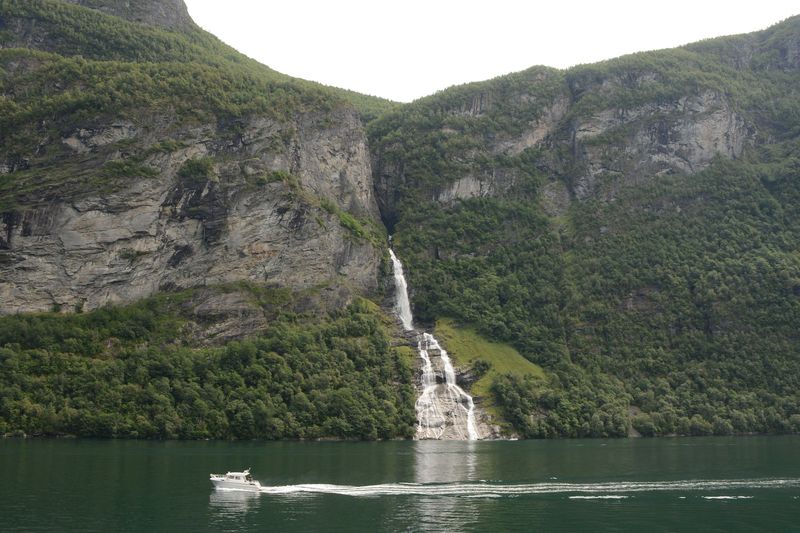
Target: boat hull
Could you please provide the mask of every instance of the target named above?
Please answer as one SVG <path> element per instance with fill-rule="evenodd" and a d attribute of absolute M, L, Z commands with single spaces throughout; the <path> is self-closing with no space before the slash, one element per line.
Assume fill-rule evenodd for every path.
<path fill-rule="evenodd" d="M 258 482 L 250 483 L 244 483 L 232 481 L 224 479 L 217 479 L 211 478 L 211 481 L 215 488 L 226 490 L 232 490 L 252 492 L 259 492 L 261 487 Z"/>

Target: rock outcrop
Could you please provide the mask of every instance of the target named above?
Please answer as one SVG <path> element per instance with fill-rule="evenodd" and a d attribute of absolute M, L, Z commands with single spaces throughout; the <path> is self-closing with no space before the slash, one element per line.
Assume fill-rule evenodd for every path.
<path fill-rule="evenodd" d="M 422 407 L 425 416 L 420 417 L 417 438 L 424 439 L 433 438 L 441 440 L 466 440 L 468 436 L 467 419 L 470 398 L 457 388 L 467 385 L 471 378 L 468 372 L 454 367 L 455 381 L 448 384 L 447 371 L 442 355 L 442 350 L 437 343 L 427 346 L 427 354 L 430 360 L 435 382 L 432 390 L 425 390 L 425 378 L 417 379 L 418 395 L 417 406 L 418 410 Z M 490 416 L 480 405 L 480 399 L 474 399 L 474 427 L 479 440 L 501 438 L 501 432 Z M 423 372 L 423 366 L 420 362 L 418 371 Z"/>
<path fill-rule="evenodd" d="M 444 164 L 454 167 L 444 179 L 440 176 L 428 183 L 420 183 L 416 176 L 410 178 L 407 168 L 413 166 L 418 175 L 417 161 L 407 161 L 397 155 L 405 149 L 378 142 L 373 148 L 373 163 L 378 201 L 385 219 L 394 220 L 403 189 L 424 190 L 423 196 L 447 206 L 464 199 L 497 196 L 518 196 L 526 181 L 526 171 L 535 170 L 549 179 L 539 196 L 545 210 L 552 214 L 563 213 L 570 201 L 595 197 L 612 198 L 618 188 L 674 173 L 692 174 L 703 170 L 717 157 L 738 158 L 748 146 L 756 144 L 758 128 L 738 112 L 724 91 L 706 90 L 689 92 L 670 101 L 654 100 L 631 106 L 585 104 L 591 100 L 615 100 L 611 96 L 629 81 L 610 78 L 589 87 L 578 87 L 574 81 L 563 79 L 560 88 L 545 101 L 524 92 L 511 96 L 505 94 L 505 106 L 516 111 L 498 110 L 495 117 L 489 103 L 504 100 L 484 88 L 475 88 L 476 95 L 452 113 L 465 116 L 473 126 L 456 131 L 447 125 L 446 113 L 437 112 L 434 116 L 445 124 L 439 131 L 419 130 L 419 137 L 430 137 Z M 526 121 L 479 137 L 474 131 L 495 128 L 492 123 L 512 122 L 525 115 L 533 117 Z M 658 82 L 653 77 L 645 76 L 635 82 L 640 85 Z"/>
<path fill-rule="evenodd" d="M 67 2 L 94 9 L 131 21 L 157 26 L 172 30 L 186 30 L 194 25 L 183 0 L 63 0 Z"/>
<path fill-rule="evenodd" d="M 344 108 L 330 112 L 303 115 L 290 124 L 259 117 L 226 126 L 209 124 L 169 131 L 169 117 L 143 118 L 139 123 L 115 122 L 72 131 L 57 141 L 86 167 L 99 173 L 110 164 L 126 162 L 123 150 L 149 154 L 138 165 L 146 174 L 128 176 L 128 184 L 105 194 L 90 194 L 72 198 L 48 197 L 30 207 L 4 213 L 0 226 L 0 313 L 10 313 L 64 309 L 89 309 L 104 305 L 131 302 L 159 291 L 246 281 L 303 289 L 321 286 L 347 286 L 363 294 L 377 289 L 380 254 L 367 239 L 358 237 L 341 224 L 336 210 L 322 208 L 325 204 L 356 217 L 377 220 L 377 209 L 372 193 L 368 153 L 361 123 L 354 112 Z M 209 174 L 195 179 L 182 170 L 190 161 L 208 161 Z M 158 143 L 165 138 L 172 139 L 168 148 Z"/>
<path fill-rule="evenodd" d="M 652 179 L 662 174 L 677 172 L 691 174 L 705 169 L 715 157 L 738 158 L 746 146 L 754 141 L 756 131 L 734 109 L 724 95 L 714 91 L 705 91 L 698 94 L 684 96 L 670 103 L 650 103 L 631 109 L 614 108 L 606 109 L 575 121 L 568 130 L 573 144 L 573 153 L 581 172 L 571 177 L 572 192 L 577 199 L 586 199 L 596 192 L 598 179 L 606 175 L 615 178 L 614 187 L 634 183 L 642 179 Z"/>
<path fill-rule="evenodd" d="M 2 75 L 12 109 L 44 110 L 48 98 L 74 97 L 73 105 L 5 124 L 0 139 L 0 281 L 0 313 L 84 309 L 129 303 L 161 291 L 230 284 L 243 281 L 301 291 L 314 289 L 326 297 L 314 299 L 321 308 L 343 305 L 353 295 L 377 291 L 380 252 L 373 244 L 380 221 L 374 196 L 367 141 L 358 113 L 334 94 L 257 67 L 208 38 L 194 25 L 182 0 L 68 0 L 73 6 L 34 2 L 4 6 L 0 14 L 1 46 L 37 49 L 55 54 L 16 52 L 4 54 Z M 235 298 L 213 298 L 199 307 L 200 315 L 250 316 Z M 63 58 L 76 55 L 77 69 L 60 70 L 52 65 L 70 64 Z M 114 90 L 95 90 L 104 76 L 116 84 Z M 191 30 L 191 34 L 155 32 L 147 25 L 173 30 Z M 30 98 L 26 83 L 33 83 L 42 94 Z M 241 335 L 224 325 L 220 337 Z M 120 24 L 112 15 L 142 25 Z M 147 68 L 139 63 L 146 48 Z M 191 87 L 200 88 L 190 104 Z M 262 103 L 241 110 L 252 99 Z"/>

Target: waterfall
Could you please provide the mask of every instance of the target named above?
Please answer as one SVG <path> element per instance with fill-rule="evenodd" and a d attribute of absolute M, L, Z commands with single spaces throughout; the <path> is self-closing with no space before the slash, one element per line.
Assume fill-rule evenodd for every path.
<path fill-rule="evenodd" d="M 476 427 L 473 400 L 456 382 L 455 371 L 449 356 L 432 334 L 423 331 L 418 337 L 418 352 L 422 361 L 421 391 L 415 405 L 418 422 L 416 439 L 451 439 L 476 440 L 480 438 Z M 406 281 L 401 263 L 390 247 L 389 253 L 392 261 L 396 292 L 396 309 L 405 331 L 415 331 Z M 437 373 L 432 357 L 438 357 L 441 366 L 442 382 L 437 382 Z"/>
<path fill-rule="evenodd" d="M 395 300 L 398 314 L 401 320 L 403 326 L 406 331 L 413 331 L 413 321 L 407 287 L 407 283 L 405 279 L 402 264 L 396 256 L 391 248 L 389 250 L 391 259 L 393 264 L 393 268 L 396 296 Z"/>

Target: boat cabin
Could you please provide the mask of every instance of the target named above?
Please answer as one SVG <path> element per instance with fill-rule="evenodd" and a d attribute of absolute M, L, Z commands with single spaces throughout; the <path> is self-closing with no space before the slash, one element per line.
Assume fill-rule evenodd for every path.
<path fill-rule="evenodd" d="M 248 469 L 243 472 L 227 472 L 225 475 L 225 479 L 227 480 L 243 482 L 252 482 L 253 479 Z"/>

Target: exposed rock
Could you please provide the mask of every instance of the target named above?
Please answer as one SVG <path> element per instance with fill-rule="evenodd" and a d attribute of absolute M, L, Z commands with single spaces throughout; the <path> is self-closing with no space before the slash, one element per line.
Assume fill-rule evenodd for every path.
<path fill-rule="evenodd" d="M 255 332 L 266 328 L 268 321 L 263 310 L 258 307 L 246 293 L 240 291 L 222 292 L 211 290 L 204 290 L 186 303 L 187 314 L 193 318 L 198 327 L 196 333 L 193 337 L 203 343 L 224 343 L 231 340 L 243 338 Z"/>
<path fill-rule="evenodd" d="M 148 24 L 172 30 L 185 30 L 194 24 L 183 0 L 63 0 L 67 2 L 98 10 L 130 21 Z"/>
<path fill-rule="evenodd" d="M 478 116 L 488 112 L 492 104 L 492 97 L 491 93 L 485 92 L 480 92 L 473 95 L 469 102 L 451 111 L 455 114 L 474 116 Z"/>
<path fill-rule="evenodd" d="M 725 97 L 713 91 L 707 91 L 697 95 L 684 97 L 670 104 L 649 104 L 633 109 L 606 109 L 576 123 L 571 130 L 575 145 L 574 150 L 585 171 L 572 179 L 572 188 L 576 198 L 583 199 L 595 194 L 599 178 L 605 175 L 614 176 L 616 186 L 633 183 L 643 178 L 650 179 L 661 174 L 674 172 L 693 173 L 704 170 L 716 156 L 735 158 L 739 156 L 748 142 L 752 142 L 756 132 L 733 109 Z"/>
<path fill-rule="evenodd" d="M 340 111 L 326 121 L 316 116 L 306 116 L 298 122 L 298 133 L 295 143 L 292 147 L 293 160 L 289 166 L 291 172 L 297 174 L 303 187 L 324 198 L 335 199 L 342 208 L 358 216 L 379 217 L 379 212 L 375 201 L 369 152 L 363 127 L 355 112 Z M 336 125 L 329 127 L 323 125 L 331 122 Z M 310 145 L 315 149 L 309 150 Z"/>
<path fill-rule="evenodd" d="M 519 171 L 514 168 L 492 168 L 481 174 L 477 175 L 470 174 L 459 179 L 446 186 L 434 196 L 437 202 L 447 205 L 452 205 L 458 200 L 487 197 L 500 196 L 512 191 L 520 180 Z"/>
<path fill-rule="evenodd" d="M 560 216 L 566 213 L 570 203 L 570 198 L 569 191 L 564 183 L 558 180 L 553 180 L 545 184 L 542 188 L 541 195 L 543 208 L 548 215 L 553 216 Z"/>
<path fill-rule="evenodd" d="M 517 155 L 529 148 L 539 146 L 547 137 L 555 132 L 569 109 L 569 101 L 565 96 L 561 96 L 545 108 L 544 112 L 537 119 L 531 123 L 529 128 L 524 130 L 521 134 L 497 145 L 496 151 L 500 153 L 506 153 L 510 155 Z"/>
<path fill-rule="evenodd" d="M 494 418 L 485 411 L 481 411 L 475 423 L 478 425 L 482 440 L 515 440 L 519 437 L 516 434 L 505 431 L 497 422 Z"/>
<path fill-rule="evenodd" d="M 62 143 L 78 153 L 88 153 L 94 148 L 107 145 L 124 140 L 136 137 L 136 128 L 134 124 L 128 121 L 120 121 L 98 130 L 79 129 L 73 132 L 70 136 L 62 138 Z"/>
<path fill-rule="evenodd" d="M 30 160 L 27 158 L 16 156 L 11 156 L 4 161 L 6 162 L 0 163 L 0 174 L 8 174 L 22 170 L 28 169 L 30 165 Z"/>
<path fill-rule="evenodd" d="M 442 203 L 448 204 L 458 199 L 474 198 L 478 197 L 489 196 L 493 193 L 494 184 L 490 181 L 482 181 L 472 176 L 467 176 L 456 181 L 438 195 L 437 200 Z"/>
<path fill-rule="evenodd" d="M 365 138 L 356 113 L 341 108 L 323 116 L 308 114 L 293 124 L 280 124 L 257 116 L 234 128 L 243 135 L 232 137 L 224 127 L 208 125 L 181 130 L 173 152 L 147 150 L 146 166 L 157 171 L 157 177 L 127 177 L 127 185 L 108 194 L 61 199 L 55 194 L 48 204 L 4 214 L 0 231 L 4 253 L 0 266 L 0 314 L 78 307 L 89 309 L 112 303 L 128 303 L 166 289 L 179 289 L 245 280 L 302 289 L 329 284 L 344 284 L 359 292 L 376 291 L 380 254 L 368 241 L 357 239 L 339 223 L 337 216 L 319 207 L 323 197 L 357 216 L 377 219 L 377 209 L 370 185 L 370 171 Z M 122 140 L 140 152 L 151 142 L 177 133 L 163 131 L 168 117 L 162 123 L 143 120 L 143 126 L 116 123 L 81 129 L 66 137 L 65 146 L 90 167 L 119 154 L 114 145 Z M 186 160 L 203 156 L 215 158 L 214 175 L 197 183 L 186 183 L 177 173 Z M 274 170 L 282 170 L 288 181 L 268 178 Z"/>
<path fill-rule="evenodd" d="M 448 388 L 445 376 L 445 370 L 440 350 L 434 347 L 428 346 L 428 353 L 435 376 L 436 388 L 431 395 L 435 398 L 436 408 L 427 410 L 425 418 L 419 422 L 423 424 L 423 438 L 437 438 L 441 440 L 462 440 L 466 439 L 465 429 L 466 425 L 466 398 L 454 393 L 453 388 Z M 479 406 L 480 399 L 474 399 L 474 417 L 475 427 L 480 439 L 490 439 L 499 438 L 500 430 L 494 426 L 490 416 Z M 455 368 L 456 377 L 456 384 L 461 387 L 467 387 L 476 379 L 468 369 Z M 422 380 L 420 375 L 415 381 L 418 387 L 418 401 L 426 401 L 420 387 Z M 422 358 L 417 359 L 418 372 L 422 373 Z"/>

